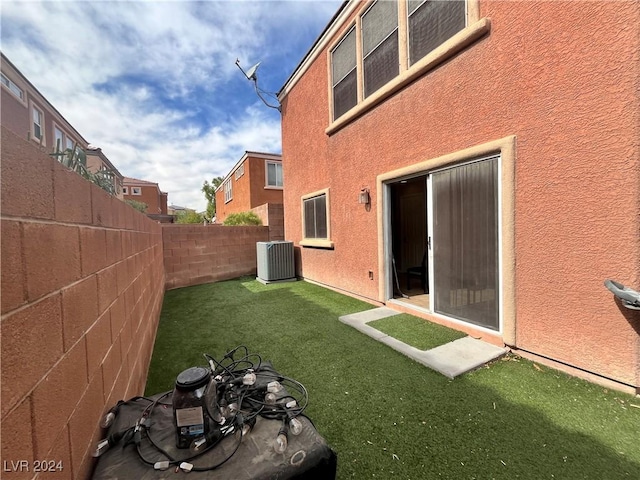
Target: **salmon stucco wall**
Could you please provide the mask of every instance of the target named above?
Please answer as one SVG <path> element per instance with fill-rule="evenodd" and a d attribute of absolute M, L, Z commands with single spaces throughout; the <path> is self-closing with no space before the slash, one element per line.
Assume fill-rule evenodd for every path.
<path fill-rule="evenodd" d="M 1 458 L 3 466 L 27 462 L 30 471 L 4 473 L 2 477 L 21 479 L 34 477 L 34 460 L 55 460 L 55 479 L 84 479 L 89 477 L 93 464 L 91 452 L 101 435 L 99 422 L 104 412 L 118 401 L 143 393 L 164 291 L 161 229 L 159 225 L 66 168 L 28 142 L 3 127 L 1 153 L 1 343 Z"/>
<path fill-rule="evenodd" d="M 21 138 L 26 139 L 30 137 L 29 108 L 26 99 L 20 99 L 3 86 L 0 89 L 0 100 L 2 107 L 0 110 L 1 125 L 5 126 L 10 130 L 17 134 Z"/>
<path fill-rule="evenodd" d="M 141 189 L 141 195 L 133 195 L 131 192 L 133 187 L 129 185 L 129 193 L 122 196 L 126 200 L 132 200 L 147 204 L 146 214 L 167 214 L 167 198 L 163 196 L 159 190 L 157 185 L 148 185 L 138 184 L 133 186 Z"/>
<path fill-rule="evenodd" d="M 228 215 L 234 213 L 247 212 L 254 208 L 268 203 L 273 204 L 282 204 L 283 194 L 283 188 L 265 188 L 266 182 L 265 158 L 253 156 L 249 153 L 243 163 L 244 173 L 237 178 L 234 172 L 228 177 L 228 181 L 232 184 L 232 200 L 225 202 L 224 186 L 216 192 L 216 223 L 223 223 Z"/>
<path fill-rule="evenodd" d="M 479 15 L 490 27 L 488 32 L 351 122 L 327 134 L 330 125 L 327 46 L 283 99 L 283 169 L 287 182 L 284 196 L 286 237 L 298 246 L 302 237 L 301 197 L 326 188 L 329 192 L 332 249 L 300 247 L 299 276 L 375 300 L 383 294 L 377 286 L 378 254 L 382 233 L 378 230 L 377 205 L 384 200 L 376 189 L 376 176 L 510 136 L 515 137 L 513 192 L 515 238 L 512 246 L 502 256 L 516 268 L 513 288 L 515 336 L 512 346 L 630 386 L 640 386 L 640 314 L 621 307 L 602 284 L 609 277 L 640 291 L 640 103 L 639 98 L 640 6 L 638 2 L 519 2 L 479 1 Z M 358 194 L 363 187 L 371 191 L 371 208 L 358 204 Z M 351 23 L 347 21 L 328 44 L 335 42 Z"/>

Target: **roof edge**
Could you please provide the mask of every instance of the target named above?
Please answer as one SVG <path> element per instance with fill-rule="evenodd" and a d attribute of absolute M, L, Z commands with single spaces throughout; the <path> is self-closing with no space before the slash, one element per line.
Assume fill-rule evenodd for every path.
<path fill-rule="evenodd" d="M 245 151 L 242 157 L 238 160 L 227 174 L 223 178 L 220 184 L 215 188 L 214 192 L 218 191 L 237 169 L 248 157 L 261 158 L 267 160 L 277 160 L 282 161 L 282 154 L 267 153 L 261 152 L 249 151 Z"/>
<path fill-rule="evenodd" d="M 286 81 L 277 94 L 278 100 L 281 102 L 300 79 L 319 55 L 322 50 L 326 47 L 329 41 L 335 34 L 345 21 L 359 5 L 359 1 L 345 0 L 334 15 L 322 32 Z"/>

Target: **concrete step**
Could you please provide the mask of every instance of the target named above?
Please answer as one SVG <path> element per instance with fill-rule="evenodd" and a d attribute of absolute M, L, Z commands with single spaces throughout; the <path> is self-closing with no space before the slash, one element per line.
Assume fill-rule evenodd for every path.
<path fill-rule="evenodd" d="M 368 325 L 369 322 L 399 314 L 399 312 L 386 307 L 382 307 L 339 317 L 340 321 L 385 344 L 414 360 L 452 379 L 458 376 L 478 368 L 485 364 L 502 356 L 510 350 L 505 347 L 499 347 L 468 336 L 428 350 L 420 350 L 396 339 Z"/>

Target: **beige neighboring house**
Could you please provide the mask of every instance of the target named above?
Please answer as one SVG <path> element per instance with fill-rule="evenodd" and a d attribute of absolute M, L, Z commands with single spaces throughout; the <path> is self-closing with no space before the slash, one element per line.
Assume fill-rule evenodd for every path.
<path fill-rule="evenodd" d="M 16 67 L 4 54 L 0 53 L 1 57 L 0 68 L 1 73 L 0 124 L 17 135 L 39 145 L 42 150 L 49 153 L 60 152 L 77 146 L 83 149 L 87 156 L 87 167 L 90 172 L 95 173 L 102 170 L 110 170 L 113 174 L 113 186 L 117 197 L 122 199 L 123 176 L 113 164 L 99 148 L 90 145 L 87 141 Z"/>

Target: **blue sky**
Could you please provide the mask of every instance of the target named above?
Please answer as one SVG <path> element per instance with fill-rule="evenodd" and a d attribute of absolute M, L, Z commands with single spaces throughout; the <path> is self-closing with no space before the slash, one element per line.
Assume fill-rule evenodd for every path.
<path fill-rule="evenodd" d="M 123 175 L 159 183 L 161 189 L 169 193 L 169 203 L 203 210 L 206 202 L 200 190 L 204 181 L 227 174 L 246 150 L 281 153 L 280 114 L 266 107 L 255 94 L 252 86 L 235 64 L 237 58 L 245 70 L 259 61 L 258 82 L 263 90 L 274 92 L 280 89 L 340 6 L 342 0 L 238 1 L 21 1 L 1 0 L 1 50 L 14 64 L 91 144 L 101 148 Z"/>

